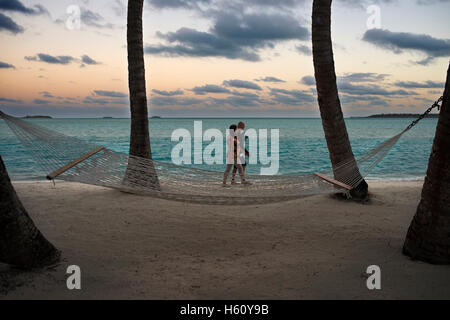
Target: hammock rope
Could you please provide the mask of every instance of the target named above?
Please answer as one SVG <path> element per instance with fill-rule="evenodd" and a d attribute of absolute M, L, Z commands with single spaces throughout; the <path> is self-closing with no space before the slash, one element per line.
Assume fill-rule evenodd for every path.
<path fill-rule="evenodd" d="M 143 194 L 166 199 L 199 203 L 230 205 L 263 204 L 290 200 L 307 196 L 340 192 L 344 193 L 357 186 L 386 155 L 403 135 L 435 108 L 439 107 L 442 97 L 422 115 L 403 131 L 356 158 L 338 164 L 332 169 L 315 174 L 294 174 L 269 176 L 249 175 L 248 179 L 252 181 L 252 185 L 236 185 L 226 188 L 222 186 L 223 173 L 168 163 L 132 156 L 90 143 L 86 141 L 51 130 L 22 119 L 8 115 L 0 111 L 0 115 L 27 150 L 38 165 L 47 173 L 49 179 L 58 179 L 118 189 L 122 191 L 138 194 Z M 154 176 L 148 174 L 154 170 L 158 173 L 159 185 L 156 189 Z M 330 177 L 339 177 L 338 182 Z"/>

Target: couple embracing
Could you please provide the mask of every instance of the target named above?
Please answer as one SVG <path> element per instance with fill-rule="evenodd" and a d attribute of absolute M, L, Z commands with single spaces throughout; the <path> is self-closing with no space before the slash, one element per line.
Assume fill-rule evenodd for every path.
<path fill-rule="evenodd" d="M 229 127 L 230 131 L 227 137 L 227 165 L 226 169 L 224 173 L 223 182 L 223 186 L 226 186 L 227 180 L 232 167 L 233 169 L 231 184 L 235 184 L 235 175 L 238 170 L 241 182 L 241 184 L 250 185 L 251 183 L 245 179 L 245 174 L 246 162 L 245 157 L 250 156 L 249 152 L 245 148 L 245 136 L 244 132 L 245 126 L 244 122 L 240 121 L 237 126 L 234 124 Z"/>

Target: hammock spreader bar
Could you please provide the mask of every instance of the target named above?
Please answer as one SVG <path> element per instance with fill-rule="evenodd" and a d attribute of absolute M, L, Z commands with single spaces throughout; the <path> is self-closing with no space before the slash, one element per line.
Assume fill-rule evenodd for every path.
<path fill-rule="evenodd" d="M 46 177 L 48 180 L 52 180 L 56 178 L 58 176 L 67 171 L 78 164 L 82 162 L 101 151 L 105 149 L 105 147 L 104 146 L 100 146 L 85 154 L 71 162 L 64 166 L 48 174 Z"/>
<path fill-rule="evenodd" d="M 332 184 L 350 191 L 354 189 L 354 188 L 346 184 L 331 178 L 323 174 L 317 172 L 313 174 L 324 180 Z"/>

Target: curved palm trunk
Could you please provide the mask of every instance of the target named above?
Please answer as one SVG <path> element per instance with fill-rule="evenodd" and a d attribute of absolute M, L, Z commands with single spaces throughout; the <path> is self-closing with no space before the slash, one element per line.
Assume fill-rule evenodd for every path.
<path fill-rule="evenodd" d="M 407 234 L 403 250 L 404 253 L 412 258 L 436 264 L 450 264 L 450 66 L 447 75 L 444 97 L 437 126 L 436 133 L 431 154 L 429 161 L 427 173 L 422 192 L 421 200 Z"/>
<path fill-rule="evenodd" d="M 313 4 L 312 23 L 312 34 L 313 54 L 318 100 L 323 126 L 334 174 L 336 180 L 348 183 L 350 175 L 352 181 L 361 181 L 359 184 L 351 193 L 354 198 L 365 199 L 368 195 L 368 186 L 360 174 L 351 147 L 344 119 L 338 94 L 333 54 L 331 35 L 331 8 L 332 0 L 314 0 Z M 348 163 L 343 170 L 339 165 L 344 162 Z"/>
<path fill-rule="evenodd" d="M 143 39 L 143 8 L 144 0 L 128 0 L 127 35 L 128 63 L 131 118 L 130 149 L 130 155 L 148 159 L 152 159 L 150 142 L 148 116 L 146 90 Z M 145 187 L 149 187 L 160 190 L 159 181 L 155 170 L 152 164 L 146 173 L 142 177 L 142 172 L 132 172 L 137 170 L 133 158 L 130 157 L 126 177 L 139 177 L 142 179 L 133 179 L 133 183 L 137 183 Z M 125 178 L 125 184 L 127 179 Z"/>
<path fill-rule="evenodd" d="M 12 185 L 1 157 L 0 158 L 0 262 L 9 264 L 23 268 L 30 268 L 46 266 L 53 264 L 59 260 L 60 254 L 58 250 L 44 237 L 36 227 L 24 208 L 17 195 Z"/>

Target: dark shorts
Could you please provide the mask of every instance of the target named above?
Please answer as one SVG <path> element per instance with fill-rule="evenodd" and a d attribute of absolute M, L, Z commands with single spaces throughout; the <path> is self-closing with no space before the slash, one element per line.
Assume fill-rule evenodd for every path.
<path fill-rule="evenodd" d="M 247 164 L 245 163 L 243 163 L 241 164 L 243 168 L 245 168 Z M 238 169 L 236 165 L 233 166 L 235 167 L 233 168 Z"/>

